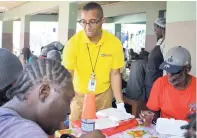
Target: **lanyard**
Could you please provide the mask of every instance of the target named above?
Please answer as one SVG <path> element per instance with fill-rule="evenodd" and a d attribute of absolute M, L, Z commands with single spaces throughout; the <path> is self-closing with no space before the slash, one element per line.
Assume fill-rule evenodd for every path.
<path fill-rule="evenodd" d="M 91 64 L 92 70 L 92 71 L 95 75 L 95 69 L 97 64 L 98 58 L 100 52 L 101 46 L 99 46 L 99 49 L 96 60 L 95 65 L 93 67 L 92 59 L 90 53 L 89 47 L 87 43 L 87 47 L 88 51 Z"/>

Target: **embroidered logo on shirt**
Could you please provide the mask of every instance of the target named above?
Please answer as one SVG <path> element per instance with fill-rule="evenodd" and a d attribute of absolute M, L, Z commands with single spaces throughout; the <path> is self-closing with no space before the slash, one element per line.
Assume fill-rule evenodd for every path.
<path fill-rule="evenodd" d="M 191 113 L 195 113 L 196 111 L 196 104 L 194 103 L 190 103 L 188 106 Z"/>

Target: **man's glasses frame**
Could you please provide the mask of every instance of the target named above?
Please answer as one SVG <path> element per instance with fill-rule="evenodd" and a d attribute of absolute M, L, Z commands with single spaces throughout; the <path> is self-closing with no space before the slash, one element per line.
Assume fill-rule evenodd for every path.
<path fill-rule="evenodd" d="M 90 20 L 89 23 L 82 19 L 78 21 L 77 21 L 80 25 L 84 27 L 87 26 L 88 23 L 91 27 L 92 26 L 97 24 L 101 21 L 103 20 L 101 19 L 98 20 L 94 19 Z"/>

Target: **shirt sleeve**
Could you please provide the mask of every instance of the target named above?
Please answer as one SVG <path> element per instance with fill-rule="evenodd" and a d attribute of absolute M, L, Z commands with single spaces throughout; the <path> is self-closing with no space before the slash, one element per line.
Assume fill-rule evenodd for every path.
<path fill-rule="evenodd" d="M 120 41 L 119 40 L 114 49 L 113 58 L 112 65 L 112 69 L 119 69 L 123 68 L 125 64 L 124 61 L 124 56 L 123 47 Z"/>
<path fill-rule="evenodd" d="M 159 111 L 161 109 L 160 98 L 160 94 L 162 93 L 161 91 L 163 90 L 161 80 L 161 78 L 160 78 L 156 80 L 152 88 L 149 99 L 148 98 L 147 106 L 150 110 L 157 111 Z"/>
<path fill-rule="evenodd" d="M 14 133 L 10 135 L 10 136 L 14 134 L 14 137 L 17 138 L 48 138 L 48 135 L 36 124 L 32 123 L 28 121 L 24 121 L 26 122 L 22 122 L 18 124 L 13 127 L 13 126 L 11 127 L 12 129 L 17 126 L 17 128 L 15 128 L 12 132 Z"/>
<path fill-rule="evenodd" d="M 76 66 L 76 53 L 77 45 L 75 41 L 75 40 L 74 36 L 73 38 L 71 38 L 65 46 L 63 52 L 63 61 L 62 61 L 65 68 L 67 68 L 69 70 L 74 70 Z"/>

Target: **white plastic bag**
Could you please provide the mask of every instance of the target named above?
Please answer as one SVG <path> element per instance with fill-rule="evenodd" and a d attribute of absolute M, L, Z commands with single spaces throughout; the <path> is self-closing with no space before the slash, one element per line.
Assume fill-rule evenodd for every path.
<path fill-rule="evenodd" d="M 188 122 L 187 121 L 179 120 L 172 119 L 162 118 L 158 118 L 157 121 L 156 127 L 156 131 L 161 134 L 165 134 L 169 135 L 178 136 L 180 137 L 183 136 L 186 131 L 186 130 L 181 129 L 180 127 L 188 124 Z"/>

